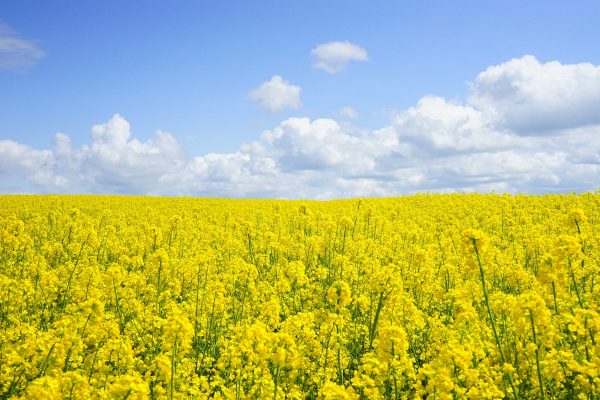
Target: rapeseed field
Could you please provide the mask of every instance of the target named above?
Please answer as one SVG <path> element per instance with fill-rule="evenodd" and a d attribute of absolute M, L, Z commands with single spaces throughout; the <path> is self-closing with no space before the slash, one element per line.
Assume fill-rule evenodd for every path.
<path fill-rule="evenodd" d="M 396 198 L 329 201 L 238 200 L 95 196 L 0 196 L 0 398 L 17 399 L 396 399 L 469 399 L 600 398 L 600 194 L 573 195 L 419 195 Z"/>

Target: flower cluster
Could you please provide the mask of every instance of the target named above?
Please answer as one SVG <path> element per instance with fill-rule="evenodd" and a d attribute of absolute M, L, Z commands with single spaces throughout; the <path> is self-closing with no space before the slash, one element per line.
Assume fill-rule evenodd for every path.
<path fill-rule="evenodd" d="M 451 194 L 322 202 L 77 196 L 0 196 L 0 399 L 203 399 L 396 399 L 597 398 L 600 391 L 600 203 L 599 194 L 528 196 Z"/>

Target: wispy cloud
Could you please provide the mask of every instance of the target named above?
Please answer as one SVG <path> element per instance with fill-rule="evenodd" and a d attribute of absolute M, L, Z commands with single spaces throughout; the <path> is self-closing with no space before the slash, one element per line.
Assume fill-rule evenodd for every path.
<path fill-rule="evenodd" d="M 21 70 L 26 69 L 45 56 L 45 52 L 36 45 L 33 41 L 27 40 L 21 37 L 11 28 L 8 25 L 0 23 L 0 70 Z"/>
<path fill-rule="evenodd" d="M 355 44 L 345 41 L 333 41 L 327 43 L 321 44 L 314 48 L 311 53 L 315 60 L 313 67 L 319 69 L 321 69 L 329 73 L 334 74 L 338 73 L 344 70 L 349 62 L 354 61 L 368 61 L 368 54 L 365 49 Z"/>
<path fill-rule="evenodd" d="M 351 120 L 359 118 L 359 114 L 353 107 L 347 106 L 341 109 L 338 113 L 342 118 L 351 119 Z"/>

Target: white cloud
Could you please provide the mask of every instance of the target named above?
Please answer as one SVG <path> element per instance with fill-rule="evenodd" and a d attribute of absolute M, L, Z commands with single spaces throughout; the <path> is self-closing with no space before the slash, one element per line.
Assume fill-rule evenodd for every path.
<path fill-rule="evenodd" d="M 173 136 L 165 132 L 157 131 L 153 139 L 143 142 L 131 137 L 129 122 L 117 114 L 105 123 L 96 125 L 91 130 L 91 144 L 73 150 L 69 137 L 62 133 L 56 133 L 54 150 L 39 150 L 7 140 L 0 141 L 0 176 L 8 182 L 16 176 L 25 177 L 28 182 L 43 191 L 135 193 L 169 192 L 163 188 L 156 187 L 157 181 L 161 176 L 180 170 L 186 165 L 187 161 L 182 149 Z M 10 184 L 0 185 L 3 191 L 9 191 Z"/>
<path fill-rule="evenodd" d="M 331 166 L 349 163 L 359 148 L 359 140 L 344 133 L 336 121 L 329 119 L 318 119 L 311 122 L 309 118 L 290 118 L 271 131 L 264 132 L 262 137 L 272 148 L 272 156 L 276 158 L 281 166 L 287 170 L 319 170 Z"/>
<path fill-rule="evenodd" d="M 161 192 L 161 188 L 156 187 L 155 178 L 180 170 L 186 164 L 186 158 L 182 149 L 173 136 L 167 132 L 157 131 L 154 138 L 143 142 L 131 137 L 130 126 L 126 120 L 116 113 L 108 122 L 94 126 L 91 133 L 92 141 L 91 146 L 84 146 L 75 155 L 76 161 L 79 165 L 80 177 L 84 184 L 110 188 L 110 190 L 120 192 L 130 190 L 137 192 Z"/>
<path fill-rule="evenodd" d="M 486 102 L 479 103 L 472 97 L 466 104 L 434 96 L 424 96 L 412 107 L 397 113 L 388 124 L 379 129 L 361 130 L 333 119 L 300 117 L 288 118 L 232 153 L 212 153 L 196 156 L 187 156 L 172 134 L 158 130 L 150 140 L 140 141 L 134 135 L 128 122 L 118 114 L 91 129 L 90 143 L 75 148 L 66 134 L 57 133 L 52 149 L 37 149 L 9 140 L 0 140 L 0 191 L 123 193 L 245 197 L 322 198 L 362 196 L 387 196 L 424 191 L 446 192 L 453 191 L 565 192 L 591 190 L 600 187 L 600 123 L 593 124 L 593 118 L 562 118 L 546 129 L 552 134 L 529 135 L 529 130 L 520 130 L 510 107 L 503 108 L 502 94 L 494 98 L 491 90 L 484 89 L 479 75 L 473 94 L 486 94 Z M 533 81 L 555 79 L 571 82 L 573 92 L 583 90 L 578 83 L 597 67 L 580 69 L 578 65 L 558 66 L 564 77 L 553 68 L 542 68 L 534 75 L 524 74 L 518 79 L 520 87 L 531 87 Z M 544 113 L 543 101 L 532 95 L 524 97 L 533 113 Z M 596 101 L 594 95 L 571 95 L 585 109 Z M 536 63 L 525 56 L 525 63 Z"/>
<path fill-rule="evenodd" d="M 319 45 L 315 48 L 311 52 L 315 60 L 313 67 L 318 69 L 322 69 L 329 73 L 334 74 L 338 73 L 344 70 L 350 61 L 368 61 L 368 54 L 365 49 L 355 44 L 345 41 L 333 41 Z"/>
<path fill-rule="evenodd" d="M 496 130 L 488 124 L 483 113 L 472 107 L 451 103 L 440 97 L 432 96 L 426 96 L 418 101 L 416 106 L 399 113 L 393 121 L 393 125 L 397 130 L 400 137 L 417 144 L 422 149 L 432 152 L 455 151 L 466 151 L 509 148 L 516 146 L 527 146 L 527 141 L 509 132 Z"/>
<path fill-rule="evenodd" d="M 353 108 L 349 106 L 345 106 L 347 107 L 343 107 L 339 112 L 339 115 L 344 118 L 352 120 L 358 118 L 359 116 L 358 112 Z"/>
<path fill-rule="evenodd" d="M 600 123 L 600 67 L 589 63 L 571 64 L 562 64 L 556 61 L 541 63 L 533 56 L 528 55 L 488 68 L 479 74 L 472 85 L 470 103 L 495 120 L 497 125 L 506 127 L 522 135 L 538 133 L 555 133 L 561 129 L 598 124 Z"/>
<path fill-rule="evenodd" d="M 263 82 L 259 87 L 250 92 L 250 98 L 259 104 L 259 106 L 268 112 L 275 113 L 287 108 L 298 108 L 302 105 L 300 97 L 301 88 L 284 80 L 281 76 L 275 75 L 268 81 Z"/>
<path fill-rule="evenodd" d="M 20 192 L 27 191 L 27 186 L 21 184 L 23 178 L 41 190 L 60 190 L 68 185 L 68 180 L 64 177 L 56 174 L 57 163 L 54 154 L 51 150 L 38 150 L 25 145 L 20 144 L 10 140 L 0 140 L 0 176 L 6 178 L 6 186 L 13 191 Z"/>
<path fill-rule="evenodd" d="M 0 23 L 0 70 L 21 70 L 31 66 L 38 60 L 45 56 L 45 52 L 38 47 L 34 42 L 21 38 L 18 34 L 7 25 Z"/>

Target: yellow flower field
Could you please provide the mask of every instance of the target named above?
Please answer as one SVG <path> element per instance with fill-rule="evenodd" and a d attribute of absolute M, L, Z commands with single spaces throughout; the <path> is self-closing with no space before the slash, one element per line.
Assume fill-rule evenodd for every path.
<path fill-rule="evenodd" d="M 91 196 L 0 196 L 0 398 L 29 399 L 178 399 L 189 398 L 240 399 L 463 399 L 600 398 L 600 194 L 530 196 L 488 195 L 422 195 L 384 199 L 358 199 L 323 202 Z"/>

